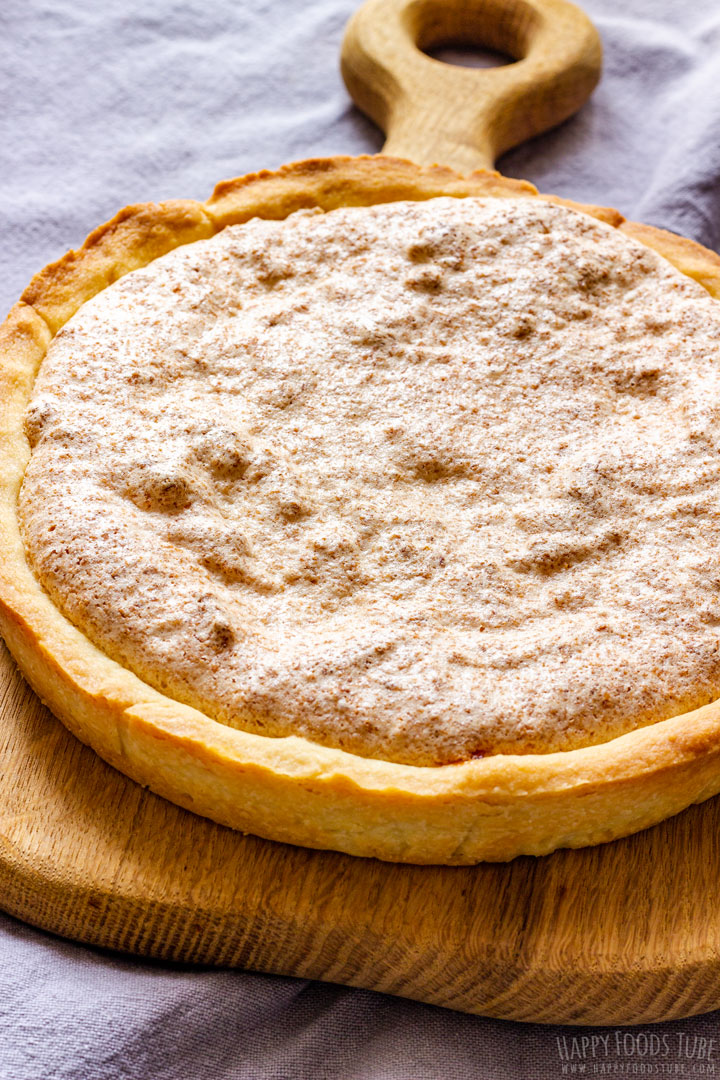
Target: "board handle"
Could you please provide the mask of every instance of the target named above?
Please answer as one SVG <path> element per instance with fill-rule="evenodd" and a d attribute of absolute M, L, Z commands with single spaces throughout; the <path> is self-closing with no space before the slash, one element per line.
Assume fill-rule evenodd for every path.
<path fill-rule="evenodd" d="M 349 21 L 342 46 L 341 65 L 344 80 L 357 105 L 375 121 L 388 136 L 382 152 L 411 159 L 419 164 L 444 164 L 465 173 L 478 168 L 493 168 L 496 158 L 515 145 L 554 126 L 571 116 L 586 100 L 599 80 L 603 53 L 598 32 L 586 14 L 568 0 L 368 0 Z M 481 69 L 453 66 L 431 58 L 421 50 L 451 44 L 483 46 L 508 55 L 515 61 L 501 67 Z"/>

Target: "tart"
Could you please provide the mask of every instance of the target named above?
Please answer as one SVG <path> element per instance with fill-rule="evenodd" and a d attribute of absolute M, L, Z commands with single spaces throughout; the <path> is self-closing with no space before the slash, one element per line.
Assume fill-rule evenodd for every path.
<path fill-rule="evenodd" d="M 642 829 L 720 791 L 720 564 L 720 459 L 715 434 L 720 406 L 720 258 L 689 240 L 625 221 L 618 212 L 539 195 L 531 185 L 481 171 L 467 177 L 383 156 L 310 161 L 220 184 L 207 204 L 182 201 L 128 208 L 33 280 L 1 329 L 2 426 L 0 629 L 29 683 L 67 727 L 119 770 L 173 802 L 230 827 L 275 840 L 404 862 L 462 864 L 600 843 Z"/>

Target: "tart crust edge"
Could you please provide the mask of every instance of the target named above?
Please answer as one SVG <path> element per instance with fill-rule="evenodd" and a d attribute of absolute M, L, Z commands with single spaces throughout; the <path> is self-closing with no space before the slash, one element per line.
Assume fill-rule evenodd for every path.
<path fill-rule="evenodd" d="M 270 738 L 228 727 L 156 691 L 93 645 L 54 605 L 27 565 L 15 507 L 30 450 L 21 423 L 34 378 L 52 337 L 85 301 L 119 277 L 175 248 L 256 216 L 282 218 L 296 210 L 316 206 L 322 209 L 438 196 L 539 197 L 533 185 L 481 170 L 466 177 L 440 166 L 424 167 L 383 156 L 312 159 L 220 183 L 207 203 L 179 200 L 129 207 L 92 232 L 81 249 L 71 252 L 36 275 L 0 328 L 0 629 L 19 667 L 37 694 L 74 734 L 120 771 L 176 804 L 235 829 L 279 841 L 402 862 L 452 865 L 508 860 L 520 854 L 544 855 L 558 848 L 594 845 L 636 832 L 720 792 L 720 701 L 593 746 L 548 754 L 500 755 L 435 767 L 406 765 L 358 756 L 298 737 Z M 592 215 L 649 246 L 720 299 L 720 257 L 692 241 L 652 227 L 627 222 L 617 211 L 541 196 Z"/>

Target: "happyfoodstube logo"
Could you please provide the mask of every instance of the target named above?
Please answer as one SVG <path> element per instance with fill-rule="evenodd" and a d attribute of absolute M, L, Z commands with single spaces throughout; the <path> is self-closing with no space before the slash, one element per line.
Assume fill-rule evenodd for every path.
<path fill-rule="evenodd" d="M 560 1067 L 558 1076 L 635 1076 L 680 1077 L 713 1076 L 718 1074 L 720 1057 L 720 1038 L 695 1035 L 688 1035 L 682 1032 L 662 1033 L 618 1029 L 605 1034 L 595 1033 L 589 1035 L 555 1036 Z"/>

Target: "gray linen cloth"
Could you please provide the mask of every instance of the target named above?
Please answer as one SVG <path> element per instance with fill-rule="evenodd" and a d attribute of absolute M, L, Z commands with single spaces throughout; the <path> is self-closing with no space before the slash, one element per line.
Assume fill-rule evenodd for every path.
<path fill-rule="evenodd" d="M 307 156 L 378 151 L 382 137 L 351 105 L 338 74 L 337 59 L 342 30 L 356 0 L 214 0 L 95 0 L 5 0 L 0 7 L 0 308 L 7 309 L 36 270 L 65 251 L 126 203 L 180 196 L 206 198 L 216 180 Z M 542 1080 L 568 1075 L 711 1075 L 720 1071 L 720 1013 L 666 1025 L 622 1030 L 554 1028 L 472 1017 L 364 991 L 263 975 L 180 968 L 126 959 L 59 940 L 0 915 L 0 1080 L 240 1080 L 355 1078 L 403 1080 Z M 500 170 L 567 197 L 618 206 L 627 216 L 681 232 L 717 249 L 720 242 L 720 12 L 718 1 L 588 0 L 586 7 L 601 31 L 607 51 L 604 78 L 588 107 L 561 128 L 505 155 Z"/>

